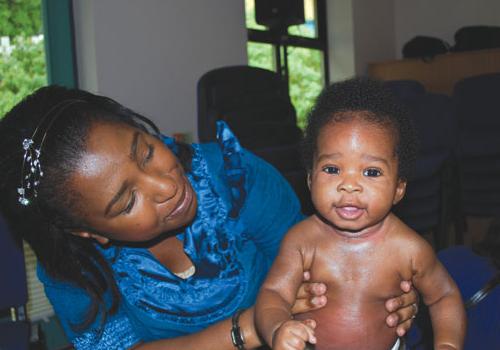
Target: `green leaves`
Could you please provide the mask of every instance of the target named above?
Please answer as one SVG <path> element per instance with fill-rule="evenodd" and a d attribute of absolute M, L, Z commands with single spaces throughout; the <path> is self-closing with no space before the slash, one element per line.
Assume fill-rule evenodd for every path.
<path fill-rule="evenodd" d="M 47 84 L 41 13 L 41 0 L 0 0 L 0 38 L 10 44 L 1 46 L 0 51 L 0 118 L 24 97 L 38 88 Z"/>
<path fill-rule="evenodd" d="M 18 36 L 12 40 L 13 49 L 11 53 L 5 52 L 0 52 L 0 99 L 2 102 L 0 105 L 0 118 L 23 98 L 38 88 L 47 84 L 43 38 L 40 40 Z"/>
<path fill-rule="evenodd" d="M 2 0 L 0 3 L 0 36 L 7 36 L 12 38 L 19 35 L 28 36 L 34 36 L 42 33 L 41 4 L 41 0 Z"/>

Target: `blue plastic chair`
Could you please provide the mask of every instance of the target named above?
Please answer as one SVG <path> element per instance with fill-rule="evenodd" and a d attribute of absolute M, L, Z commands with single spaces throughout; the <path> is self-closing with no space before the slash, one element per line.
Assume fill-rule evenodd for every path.
<path fill-rule="evenodd" d="M 24 350 L 29 348 L 29 342 L 30 330 L 29 323 L 26 321 L 24 308 L 28 299 L 25 265 L 22 247 L 20 243 L 15 241 L 9 231 L 4 219 L 0 216 L 0 309 L 2 313 L 7 315 L 4 319 L 0 320 L 0 349 L 5 350 Z M 10 317 L 12 313 L 14 317 Z"/>

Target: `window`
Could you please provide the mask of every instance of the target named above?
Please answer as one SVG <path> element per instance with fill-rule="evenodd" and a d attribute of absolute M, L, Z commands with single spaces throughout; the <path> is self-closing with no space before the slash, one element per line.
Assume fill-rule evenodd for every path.
<path fill-rule="evenodd" d="M 2 102 L 0 106 L 0 118 L 26 95 L 47 83 L 41 11 L 41 0 L 28 0 L 26 1 L 8 1 L 0 3 L 0 95 Z"/>
<path fill-rule="evenodd" d="M 248 41 L 247 46 L 249 65 L 267 69 L 279 72 L 288 84 L 290 96 L 297 112 L 298 124 L 301 128 L 305 127 L 307 114 L 312 106 L 316 97 L 321 91 L 328 79 L 326 27 L 326 7 L 325 0 L 304 0 L 304 13 L 305 23 L 290 26 L 283 32 L 278 33 L 271 29 L 257 23 L 255 17 L 255 0 L 245 0 L 246 22 L 248 33 Z"/>
<path fill-rule="evenodd" d="M 6 1 L 0 2 L 0 98 L 2 102 L 0 106 L 0 118 L 27 95 L 48 83 L 74 87 L 76 82 L 72 38 L 71 9 L 71 0 L 25 0 L 21 1 Z M 36 276 L 36 258 L 34 253 L 28 245 L 24 243 L 24 249 L 28 295 L 28 303 L 26 307 L 26 316 L 32 322 L 51 317 L 54 312 L 44 293 L 43 287 Z"/>

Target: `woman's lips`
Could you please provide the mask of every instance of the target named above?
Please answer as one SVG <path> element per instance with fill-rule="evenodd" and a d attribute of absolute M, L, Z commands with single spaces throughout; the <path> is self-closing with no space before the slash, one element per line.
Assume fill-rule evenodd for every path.
<path fill-rule="evenodd" d="M 193 197 L 193 193 L 190 187 L 186 182 L 183 189 L 183 192 L 176 206 L 172 212 L 168 215 L 165 217 L 165 221 L 171 220 L 178 216 L 182 215 L 183 214 L 189 209 L 192 202 Z"/>
<path fill-rule="evenodd" d="M 355 206 L 341 206 L 343 207 L 338 207 L 335 209 L 338 215 L 342 218 L 346 220 L 354 220 L 359 218 L 363 213 L 363 209 Z"/>

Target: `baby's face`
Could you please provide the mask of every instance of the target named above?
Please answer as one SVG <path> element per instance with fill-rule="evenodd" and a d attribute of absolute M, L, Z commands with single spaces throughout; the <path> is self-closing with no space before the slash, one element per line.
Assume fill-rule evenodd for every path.
<path fill-rule="evenodd" d="M 317 151 L 309 178 L 312 200 L 319 214 L 339 232 L 349 237 L 361 237 L 380 225 L 391 209 L 404 195 L 406 183 L 398 178 L 398 161 L 395 151 L 395 141 L 389 129 L 363 120 L 358 117 L 351 120 L 327 124 L 320 132 L 317 142 Z"/>

